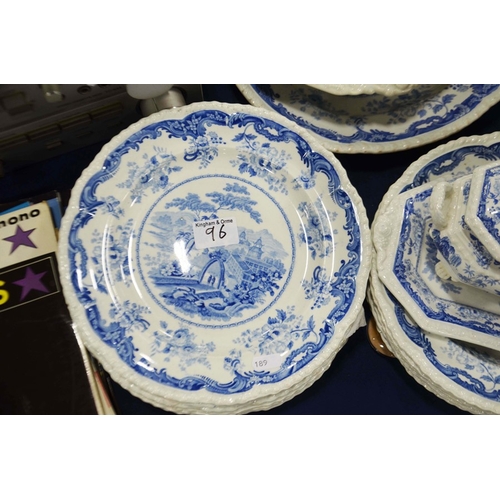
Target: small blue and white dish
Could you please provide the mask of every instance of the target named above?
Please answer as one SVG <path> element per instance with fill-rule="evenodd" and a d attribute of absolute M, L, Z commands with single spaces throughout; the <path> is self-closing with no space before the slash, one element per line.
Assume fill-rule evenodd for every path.
<path fill-rule="evenodd" d="M 439 261 L 436 265 L 436 274 L 444 280 L 450 279 L 479 289 L 500 296 L 500 263 L 494 259 L 488 250 L 478 239 L 465 221 L 465 214 L 468 204 L 472 175 L 468 175 L 453 182 L 442 182 L 434 185 L 430 198 L 430 212 L 432 221 L 429 226 L 429 235 L 437 248 Z"/>
<path fill-rule="evenodd" d="M 477 238 L 488 250 L 495 260 L 500 261 L 500 162 L 492 162 L 491 164 L 483 166 L 475 170 L 472 176 L 469 199 L 465 215 L 465 221 L 474 233 Z"/>
<path fill-rule="evenodd" d="M 374 243 L 377 254 L 377 267 L 380 279 L 388 289 L 399 301 L 421 328 L 431 333 L 457 339 L 490 348 L 500 350 L 500 297 L 462 283 L 440 278 L 436 271 L 436 266 L 439 262 L 436 244 L 430 236 L 430 199 L 433 189 L 432 185 L 424 185 L 399 195 L 385 212 L 378 217 L 374 229 Z"/>

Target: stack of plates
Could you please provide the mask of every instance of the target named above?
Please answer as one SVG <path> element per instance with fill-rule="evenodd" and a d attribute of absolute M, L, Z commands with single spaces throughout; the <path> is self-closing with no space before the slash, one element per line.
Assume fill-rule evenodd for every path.
<path fill-rule="evenodd" d="M 472 413 L 500 413 L 500 312 L 494 295 L 474 287 L 473 294 L 468 285 L 440 277 L 436 271 L 439 255 L 435 242 L 428 231 L 431 218 L 430 196 L 436 185 L 469 176 L 478 168 L 500 159 L 500 133 L 465 138 L 440 146 L 411 165 L 404 174 L 389 190 L 382 201 L 372 225 L 374 256 L 368 293 L 368 299 L 381 334 L 388 347 L 417 381 L 446 401 Z"/>
<path fill-rule="evenodd" d="M 443 139 L 470 124 L 500 100 L 500 85 L 464 84 L 438 85 L 411 84 L 403 85 L 391 84 L 307 85 L 239 84 L 239 89 L 251 104 L 276 111 L 311 132 L 324 147 L 336 153 L 381 153 L 398 151 L 419 146 Z"/>
<path fill-rule="evenodd" d="M 331 364 L 336 354 L 363 320 L 363 306 L 371 261 L 370 233 L 364 207 L 337 159 L 304 130 L 275 113 L 248 106 L 214 103 L 201 103 L 155 114 L 134 124 L 107 144 L 76 183 L 61 228 L 59 258 L 64 293 L 77 331 L 90 351 L 118 383 L 142 400 L 175 413 L 242 413 L 270 409 L 294 397 L 315 382 Z"/>

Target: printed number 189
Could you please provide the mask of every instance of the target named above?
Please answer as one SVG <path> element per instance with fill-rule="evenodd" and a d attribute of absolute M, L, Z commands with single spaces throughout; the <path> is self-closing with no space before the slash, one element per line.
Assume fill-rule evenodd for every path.
<path fill-rule="evenodd" d="M 256 371 L 266 371 L 271 370 L 275 368 L 279 368 L 281 365 L 283 360 L 281 356 L 277 354 L 273 354 L 269 355 L 259 356 L 254 357 L 253 362 L 253 366 Z"/>
<path fill-rule="evenodd" d="M 260 359 L 262 360 L 255 360 L 254 363 L 255 368 L 264 368 L 268 364 L 267 360 L 266 360 Z"/>

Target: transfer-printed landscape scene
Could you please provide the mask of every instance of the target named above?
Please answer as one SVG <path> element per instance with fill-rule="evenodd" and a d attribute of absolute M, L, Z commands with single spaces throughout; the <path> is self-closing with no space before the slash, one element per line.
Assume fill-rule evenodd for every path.
<path fill-rule="evenodd" d="M 222 189 L 201 195 L 191 192 L 163 203 L 164 210 L 155 210 L 148 219 L 141 236 L 141 270 L 152 294 L 161 306 L 195 322 L 213 320 L 219 325 L 245 321 L 266 309 L 279 295 L 287 279 L 291 265 L 292 243 L 288 228 L 285 230 L 290 243 L 288 252 L 267 228 L 259 228 L 263 221 L 263 213 L 256 209 L 257 202 L 252 199 L 246 187 L 237 183 L 226 183 Z M 238 225 L 238 244 L 222 245 L 216 248 L 197 248 L 193 226 L 194 221 L 213 220 L 221 217 L 244 221 L 244 226 Z M 278 225 L 286 225 L 278 210 L 274 207 L 273 214 Z M 266 203 L 266 218 L 269 211 Z"/>

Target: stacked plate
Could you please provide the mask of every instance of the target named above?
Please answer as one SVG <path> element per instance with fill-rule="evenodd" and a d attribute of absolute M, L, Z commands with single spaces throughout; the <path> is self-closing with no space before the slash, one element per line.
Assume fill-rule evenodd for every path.
<path fill-rule="evenodd" d="M 372 311 L 384 341 L 413 377 L 428 389 L 450 403 L 472 413 L 500 413 L 500 307 L 493 274 L 498 264 L 493 257 L 495 246 L 487 237 L 497 239 L 495 215 L 500 192 L 494 183 L 500 152 L 500 134 L 460 139 L 439 147 L 415 162 L 389 190 L 380 205 L 372 226 L 374 253 L 368 296 Z M 477 224 L 488 227 L 488 235 L 481 234 Z M 484 275 L 481 280 L 477 272 L 480 267 Z"/>
<path fill-rule="evenodd" d="M 447 85 L 401 84 L 308 84 L 283 85 L 265 84 L 239 84 L 239 88 L 247 100 L 253 105 L 274 110 L 311 132 L 324 147 L 336 153 L 381 153 L 398 151 L 419 146 L 443 139 L 470 124 L 500 100 L 500 85 L 453 84 Z"/>
<path fill-rule="evenodd" d="M 331 364 L 336 354 L 363 320 L 363 306 L 371 261 L 371 241 L 365 209 L 337 159 L 304 130 L 273 112 L 240 105 L 201 103 L 159 113 L 143 119 L 118 135 L 101 151 L 76 184 L 60 232 L 60 271 L 64 292 L 76 328 L 87 347 L 119 384 L 146 402 L 175 413 L 242 413 L 270 409 L 294 397 L 315 382 Z"/>

